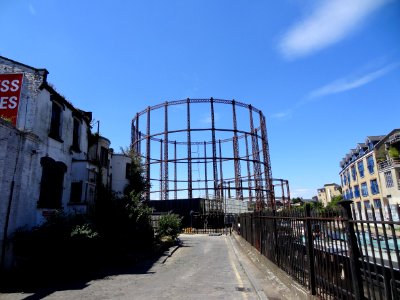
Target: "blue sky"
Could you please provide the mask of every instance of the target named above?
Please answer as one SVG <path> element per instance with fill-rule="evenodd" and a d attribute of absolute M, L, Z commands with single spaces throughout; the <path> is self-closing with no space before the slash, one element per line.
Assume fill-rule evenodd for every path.
<path fill-rule="evenodd" d="M 0 2 L 1 55 L 38 68 L 45 68 L 50 72 L 48 81 L 75 106 L 93 113 L 95 119 L 100 121 L 100 133 L 109 138 L 115 150 L 130 144 L 130 122 L 136 112 L 165 101 L 192 98 L 208 98 L 233 99 L 250 104 L 262 110 L 266 117 L 273 177 L 289 179 L 292 196 L 312 197 L 326 183 L 339 182 L 339 163 L 349 150 L 368 136 L 385 134 L 394 128 L 399 128 L 400 99 L 400 0 L 296 0 L 262 1 L 185 0 L 177 1 L 88 1 L 14 0 Z"/>

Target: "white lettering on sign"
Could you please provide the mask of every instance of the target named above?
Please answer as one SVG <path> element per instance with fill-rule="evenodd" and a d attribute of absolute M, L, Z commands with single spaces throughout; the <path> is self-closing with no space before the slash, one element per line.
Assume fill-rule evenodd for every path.
<path fill-rule="evenodd" d="M 3 92 L 9 92 L 7 91 L 15 92 L 19 90 L 20 84 L 19 80 L 16 79 L 11 81 L 7 80 L 0 81 L 0 91 Z"/>
<path fill-rule="evenodd" d="M 15 109 L 17 105 L 17 97 L 15 96 L 8 97 L 6 96 L 4 97 L 0 97 L 0 109 Z"/>

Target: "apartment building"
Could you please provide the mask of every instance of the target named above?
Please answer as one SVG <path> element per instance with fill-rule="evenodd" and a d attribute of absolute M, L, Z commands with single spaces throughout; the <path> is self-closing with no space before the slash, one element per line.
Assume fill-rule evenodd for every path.
<path fill-rule="evenodd" d="M 367 213 L 373 209 L 383 208 L 385 219 L 389 218 L 388 211 L 389 206 L 396 214 L 393 218 L 398 218 L 397 208 L 400 203 L 398 196 L 398 186 L 397 178 L 399 178 L 398 161 L 388 156 L 390 146 L 394 147 L 398 147 L 395 137 L 397 131 L 395 130 L 385 136 L 371 136 L 367 137 L 364 143 L 360 143 L 345 156 L 340 163 L 341 170 L 340 173 L 342 192 L 344 199 L 353 200 L 356 206 L 356 211 L 364 215 L 366 209 Z"/>
<path fill-rule="evenodd" d="M 390 206 L 392 211 L 399 213 L 400 197 L 400 129 L 394 129 L 387 135 L 376 145 L 377 159 L 377 163 L 381 193 L 385 203 Z"/>
<path fill-rule="evenodd" d="M 338 196 L 342 194 L 342 190 L 341 186 L 335 183 L 329 183 L 324 185 L 324 187 L 317 190 L 318 194 L 317 197 L 318 201 L 322 203 L 326 207 L 330 201 L 331 203 L 332 198 L 336 196 Z"/>

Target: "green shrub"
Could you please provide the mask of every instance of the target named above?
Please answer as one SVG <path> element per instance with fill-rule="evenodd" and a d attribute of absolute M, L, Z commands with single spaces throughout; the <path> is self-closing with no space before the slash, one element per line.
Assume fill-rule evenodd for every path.
<path fill-rule="evenodd" d="M 98 232 L 95 231 L 90 224 L 87 223 L 82 225 L 77 225 L 73 228 L 72 229 L 70 236 L 73 238 L 85 239 L 89 239 L 98 238 L 99 236 Z"/>
<path fill-rule="evenodd" d="M 159 221 L 158 228 L 158 234 L 160 237 L 164 237 L 169 236 L 173 239 L 176 239 L 181 231 L 181 219 L 179 216 L 172 214 L 162 215 Z"/>
<path fill-rule="evenodd" d="M 399 158 L 400 154 L 399 150 L 396 148 L 392 146 L 389 149 L 389 154 L 391 158 Z"/>

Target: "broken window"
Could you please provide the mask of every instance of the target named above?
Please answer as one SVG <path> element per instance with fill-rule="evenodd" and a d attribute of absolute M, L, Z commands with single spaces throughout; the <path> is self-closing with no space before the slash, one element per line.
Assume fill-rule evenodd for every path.
<path fill-rule="evenodd" d="M 62 108 L 57 103 L 53 102 L 52 103 L 52 111 L 50 129 L 49 136 L 54 139 L 61 141 L 62 129 L 61 131 L 62 119 Z"/>
<path fill-rule="evenodd" d="M 106 167 L 108 167 L 108 149 L 102 146 L 100 150 L 100 162 L 101 166 Z"/>
<path fill-rule="evenodd" d="M 73 118 L 73 138 L 72 149 L 77 152 L 81 151 L 80 150 L 80 133 L 81 129 L 80 122 L 77 118 Z"/>
<path fill-rule="evenodd" d="M 82 194 L 82 190 L 83 182 L 81 181 L 77 182 L 73 182 L 71 183 L 71 187 L 70 202 L 73 203 L 79 203 L 81 202 Z"/>
<path fill-rule="evenodd" d="M 61 208 L 62 204 L 63 185 L 64 177 L 67 167 L 63 162 L 58 162 L 53 159 L 49 157 L 42 157 L 41 160 L 42 170 L 42 174 L 40 191 L 40 195 L 38 203 L 38 208 Z"/>

